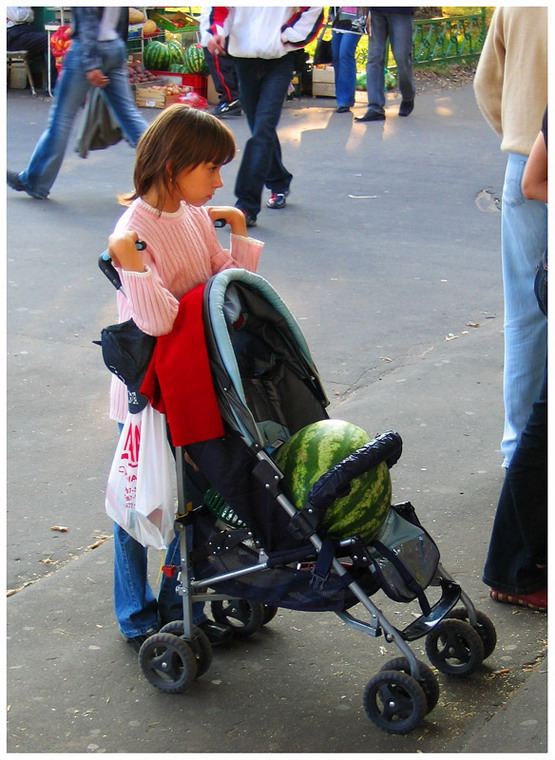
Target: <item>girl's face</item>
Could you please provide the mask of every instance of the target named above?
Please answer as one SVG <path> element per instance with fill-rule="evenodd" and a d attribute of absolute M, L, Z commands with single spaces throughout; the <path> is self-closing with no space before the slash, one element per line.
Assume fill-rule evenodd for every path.
<path fill-rule="evenodd" d="M 176 199 L 183 200 L 189 204 L 197 207 L 203 205 L 211 200 L 216 190 L 223 186 L 223 182 L 220 175 L 221 166 L 210 162 L 204 162 L 192 169 L 187 168 L 178 174 L 174 185 Z"/>

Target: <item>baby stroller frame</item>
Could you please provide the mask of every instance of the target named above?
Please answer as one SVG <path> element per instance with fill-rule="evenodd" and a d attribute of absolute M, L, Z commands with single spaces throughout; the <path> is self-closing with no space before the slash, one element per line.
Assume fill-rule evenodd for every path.
<path fill-rule="evenodd" d="M 180 532 L 181 565 L 163 568 L 166 574 L 178 576 L 177 591 L 183 601 L 183 620 L 171 622 L 145 641 L 139 653 L 140 668 L 149 682 L 163 692 L 183 692 L 209 668 L 212 657 L 210 644 L 204 633 L 192 623 L 192 604 L 196 601 L 211 601 L 214 619 L 231 624 L 236 635 L 248 636 L 270 621 L 279 606 L 303 610 L 330 610 L 350 627 L 377 639 L 381 634 L 398 648 L 402 656 L 389 660 L 367 684 L 362 701 L 369 719 L 388 733 L 403 734 L 412 731 L 437 704 L 440 686 L 432 669 L 416 657 L 409 643 L 424 637 L 429 660 L 443 674 L 462 677 L 474 672 L 496 647 L 496 631 L 490 620 L 475 608 L 471 600 L 436 558 L 422 588 L 393 555 L 392 560 L 420 601 L 422 614 L 401 630 L 391 623 L 370 597 L 380 588 L 395 600 L 379 570 L 375 551 L 355 536 L 333 541 L 319 531 L 325 511 L 356 477 L 385 461 L 391 468 L 400 456 L 402 441 L 392 430 L 373 439 L 322 476 L 314 485 L 302 510 L 297 509 L 282 486 L 283 474 L 270 455 L 273 441 L 280 424 L 291 433 L 314 421 L 328 418 L 323 408 L 328 404 L 300 328 L 270 284 L 256 274 L 234 269 L 215 275 L 206 286 L 204 308 L 206 337 L 215 389 L 224 422 L 232 429 L 228 449 L 235 451 L 239 440 L 242 445 L 243 469 L 257 512 L 272 513 L 278 510 L 284 519 L 265 533 L 253 514 L 219 473 L 208 472 L 215 455 L 208 442 L 186 446 L 186 450 L 222 496 L 223 511 L 206 504 L 192 506 L 187 500 L 183 448 L 176 447 L 178 502 L 176 529 Z M 280 377 L 287 396 L 293 386 L 299 399 L 294 416 L 269 418 L 248 406 L 243 383 L 249 383 L 237 357 L 242 349 L 232 345 L 233 329 L 245 316 L 252 317 L 252 336 L 266 338 L 283 361 L 294 368 L 291 377 Z M 391 506 L 390 511 L 419 534 L 418 539 L 436 547 L 421 525 L 410 502 Z M 441 596 L 431 607 L 423 593 L 429 586 L 438 588 Z M 356 617 L 347 609 L 359 603 L 368 615 L 368 621 Z M 192 525 L 203 537 L 192 547 Z M 290 541 L 274 541 L 283 526 Z M 294 595 L 287 592 L 290 578 L 296 583 Z M 273 508 L 264 512 L 264 501 Z M 303 603 L 292 602 L 301 594 Z"/>

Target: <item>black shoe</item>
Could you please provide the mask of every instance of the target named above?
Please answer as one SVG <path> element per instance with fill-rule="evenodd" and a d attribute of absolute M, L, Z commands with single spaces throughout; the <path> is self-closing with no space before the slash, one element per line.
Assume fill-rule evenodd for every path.
<path fill-rule="evenodd" d="M 336 113 L 345 113 L 350 112 L 350 107 L 346 106 L 338 106 L 335 110 Z"/>
<path fill-rule="evenodd" d="M 242 113 L 240 101 L 236 99 L 236 100 L 222 104 L 218 114 L 217 115 L 221 117 L 224 117 L 232 115 L 241 115 Z"/>
<path fill-rule="evenodd" d="M 355 117 L 354 121 L 359 122 L 382 121 L 386 118 L 384 113 L 379 112 L 372 109 L 368 109 L 364 115 L 360 117 Z"/>
<path fill-rule="evenodd" d="M 413 111 L 414 107 L 414 99 L 409 101 L 402 101 L 400 105 L 399 112 L 399 116 L 404 117 L 408 116 Z"/>
<path fill-rule="evenodd" d="M 255 227 L 257 223 L 257 219 L 256 215 L 252 214 L 251 213 L 244 210 L 245 209 L 240 209 L 245 217 L 247 227 Z"/>
<path fill-rule="evenodd" d="M 134 651 L 138 653 L 143 643 L 151 636 L 158 632 L 156 629 L 149 629 L 146 633 L 135 637 L 126 638 L 126 642 L 131 645 Z"/>
<path fill-rule="evenodd" d="M 215 647 L 230 642 L 233 637 L 233 632 L 231 627 L 227 625 L 217 623 L 207 619 L 205 622 L 199 624 L 198 626 L 206 635 L 212 647 Z"/>
<path fill-rule="evenodd" d="M 8 170 L 7 173 L 7 182 L 8 186 L 17 191 L 26 191 L 26 189 L 19 178 L 19 174 L 20 173 Z"/>

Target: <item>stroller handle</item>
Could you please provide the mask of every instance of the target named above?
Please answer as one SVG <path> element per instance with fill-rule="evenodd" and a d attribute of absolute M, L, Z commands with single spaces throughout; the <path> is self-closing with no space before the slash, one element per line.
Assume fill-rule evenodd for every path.
<path fill-rule="evenodd" d="M 116 289 L 117 290 L 121 290 L 125 294 L 122 287 L 121 277 L 114 266 L 108 250 L 105 250 L 100 256 L 98 260 L 99 267 L 103 273 Z M 146 244 L 142 241 L 137 241 L 135 245 L 138 251 L 146 249 Z"/>
<path fill-rule="evenodd" d="M 336 499 L 345 496 L 353 479 L 375 468 L 384 461 L 390 469 L 400 458 L 402 447 L 402 439 L 397 432 L 390 430 L 378 436 L 355 451 L 324 474 L 312 487 L 308 495 L 306 503 L 300 512 L 292 518 L 289 529 L 297 537 L 309 538 L 318 528 L 324 518 L 327 509 Z"/>

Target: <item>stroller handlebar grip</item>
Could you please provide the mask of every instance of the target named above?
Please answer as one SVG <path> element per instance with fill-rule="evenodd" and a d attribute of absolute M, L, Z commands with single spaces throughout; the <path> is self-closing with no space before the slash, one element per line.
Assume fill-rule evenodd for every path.
<path fill-rule="evenodd" d="M 378 436 L 355 451 L 328 471 L 316 481 L 308 495 L 306 504 L 293 520 L 296 524 L 293 529 L 302 529 L 300 523 L 304 524 L 306 530 L 314 533 L 323 520 L 327 509 L 335 499 L 345 496 L 353 479 L 375 468 L 384 461 L 390 469 L 398 460 L 402 450 L 402 439 L 398 433 L 392 430 Z"/>
<path fill-rule="evenodd" d="M 114 266 L 108 250 L 106 250 L 99 256 L 98 263 L 99 267 L 103 273 L 112 284 L 118 290 L 122 289 L 122 284 L 120 276 Z M 144 250 L 147 244 L 143 241 L 137 241 L 135 245 L 138 251 Z"/>

